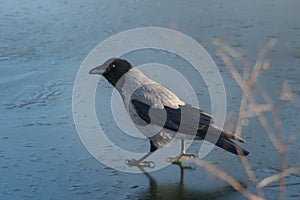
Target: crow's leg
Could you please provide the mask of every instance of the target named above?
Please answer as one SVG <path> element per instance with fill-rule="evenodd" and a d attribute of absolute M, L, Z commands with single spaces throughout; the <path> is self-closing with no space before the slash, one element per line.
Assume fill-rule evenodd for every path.
<path fill-rule="evenodd" d="M 146 157 L 147 158 L 158 149 L 158 145 L 150 140 L 150 151 L 143 156 L 139 159 L 137 160 L 134 159 L 128 160 L 129 159 L 125 160 L 125 162 L 126 164 L 131 167 L 132 166 L 137 166 L 148 167 L 152 168 L 155 167 L 155 163 L 152 161 L 145 161 Z"/>
<path fill-rule="evenodd" d="M 185 143 L 183 139 L 181 141 L 181 153 L 177 156 L 175 158 L 169 157 L 168 160 L 170 162 L 175 163 L 173 164 L 180 163 L 179 159 L 180 160 L 183 156 L 184 157 L 194 158 L 196 156 L 193 154 L 186 154 L 185 151 Z"/>

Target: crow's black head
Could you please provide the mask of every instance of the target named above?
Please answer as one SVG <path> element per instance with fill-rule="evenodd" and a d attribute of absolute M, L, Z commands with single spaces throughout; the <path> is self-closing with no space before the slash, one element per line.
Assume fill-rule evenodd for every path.
<path fill-rule="evenodd" d="M 108 60 L 104 62 L 105 63 L 101 65 L 97 67 L 96 67 L 89 71 L 89 74 L 96 74 L 103 75 L 111 84 L 115 86 L 116 84 L 124 74 L 128 72 L 132 67 L 130 63 L 123 59 L 119 58 L 112 58 Z"/>

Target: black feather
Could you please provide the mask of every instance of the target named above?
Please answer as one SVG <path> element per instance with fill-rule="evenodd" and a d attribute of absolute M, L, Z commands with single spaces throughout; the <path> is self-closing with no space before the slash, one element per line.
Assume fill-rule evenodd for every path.
<path fill-rule="evenodd" d="M 250 153 L 249 152 L 242 148 L 238 145 L 236 144 L 232 141 L 228 139 L 221 136 L 216 143 L 217 146 L 225 150 L 237 155 L 246 156 Z"/>
<path fill-rule="evenodd" d="M 201 110 L 194 107 L 189 104 L 181 105 L 178 109 L 174 109 L 164 105 L 164 109 L 154 108 L 142 102 L 132 98 L 131 103 L 133 104 L 136 111 L 140 118 L 149 124 L 150 123 L 154 123 L 163 127 L 169 129 L 173 131 L 178 132 L 180 127 L 180 131 L 189 134 L 193 134 L 187 131 L 193 131 L 196 135 L 202 139 L 204 139 L 210 124 L 214 123 L 214 122 L 210 115 Z M 153 115 L 154 116 L 150 116 L 150 108 Z M 188 121 L 185 120 L 188 119 Z M 194 125 L 194 130 L 193 128 Z"/>
<path fill-rule="evenodd" d="M 180 128 L 180 132 L 188 135 L 197 136 L 194 138 L 203 140 L 205 139 L 213 143 L 216 143 L 217 146 L 225 150 L 237 155 L 243 155 L 245 156 L 249 154 L 249 152 L 245 150 L 230 140 L 233 139 L 241 141 L 243 140 L 239 138 L 228 132 L 223 130 L 216 127 L 213 120 L 211 116 L 206 113 L 202 110 L 194 107 L 188 104 L 183 105 L 176 109 L 171 108 L 165 105 L 163 109 L 153 107 L 135 99 L 132 99 L 131 102 L 140 118 L 144 120 L 148 124 L 152 123 L 173 131 L 178 132 Z M 206 138 L 207 133 L 209 128 L 211 128 L 215 134 Z M 184 116 L 186 113 L 186 117 Z"/>

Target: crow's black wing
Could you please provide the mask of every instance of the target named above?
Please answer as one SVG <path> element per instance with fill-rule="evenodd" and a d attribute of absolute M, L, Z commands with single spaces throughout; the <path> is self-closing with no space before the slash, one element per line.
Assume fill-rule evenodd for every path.
<path fill-rule="evenodd" d="M 209 141 L 224 149 L 225 150 L 237 155 L 242 155 L 244 156 L 249 154 L 249 152 L 234 143 L 231 139 L 239 141 L 244 143 L 243 139 L 215 126 L 214 122 L 211 116 L 199 109 L 192 106 L 188 104 L 182 105 L 177 109 L 170 108 L 166 106 L 162 109 L 151 106 L 137 100 L 132 100 L 131 102 L 139 117 L 147 123 L 149 124 L 152 123 L 173 131 L 182 133 L 193 137 L 196 136 L 196 139 L 204 139 Z M 206 138 L 207 133 L 211 134 Z M 208 130 L 209 126 L 211 128 L 209 132 Z"/>
<path fill-rule="evenodd" d="M 131 102 L 135 110 L 139 117 L 149 124 L 150 123 L 155 124 L 170 130 L 187 134 L 194 134 L 204 139 L 206 133 L 210 124 L 214 123 L 213 118 L 202 110 L 196 108 L 189 104 L 181 105 L 176 109 L 166 106 L 165 105 L 163 109 L 155 107 L 155 105 L 150 105 L 136 99 L 132 99 Z"/>
<path fill-rule="evenodd" d="M 209 126 L 213 121 L 210 115 L 201 110 L 183 102 L 172 92 L 166 88 L 157 83 L 153 82 L 154 83 L 150 83 L 142 85 L 133 92 L 130 102 L 132 107 L 140 118 L 147 123 L 155 124 L 160 126 L 174 131 L 192 135 L 196 135 L 203 139 L 206 133 Z M 136 121 L 135 119 L 132 120 Z"/>

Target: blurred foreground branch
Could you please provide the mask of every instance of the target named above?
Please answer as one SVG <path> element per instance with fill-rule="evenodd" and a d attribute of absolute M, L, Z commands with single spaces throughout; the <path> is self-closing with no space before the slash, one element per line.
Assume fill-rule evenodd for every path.
<path fill-rule="evenodd" d="M 263 191 L 261 189 L 270 183 L 275 181 L 279 181 L 279 199 L 284 199 L 285 177 L 289 174 L 300 173 L 297 168 L 291 168 L 287 169 L 287 154 L 286 156 L 288 142 L 284 141 L 282 127 L 280 118 L 274 106 L 272 99 L 268 94 L 257 82 L 259 76 L 262 69 L 269 69 L 270 65 L 265 58 L 267 54 L 274 46 L 277 42 L 277 39 L 273 38 L 261 50 L 252 70 L 251 71 L 247 56 L 239 51 L 236 50 L 229 45 L 219 39 L 214 39 L 213 44 L 220 48 L 215 52 L 223 61 L 234 79 L 243 92 L 242 96 L 237 124 L 235 131 L 236 135 L 241 136 L 243 127 L 243 122 L 250 117 L 257 117 L 268 136 L 271 142 L 280 155 L 281 161 L 281 173 L 267 177 L 255 184 L 257 190 L 260 198 L 264 197 Z M 246 171 L 251 181 L 256 181 L 255 174 L 246 157 L 240 157 L 240 160 Z M 291 100 L 293 96 L 287 82 L 283 82 L 282 85 L 284 92 L 280 98 L 286 100 Z M 237 187 L 236 183 L 231 180 L 227 182 L 249 199 L 256 198 L 258 196 L 252 196 Z M 251 90 L 258 89 L 258 92 L 265 102 L 264 104 L 257 104 Z M 232 58 L 242 63 L 243 67 L 243 71 L 241 75 L 232 62 Z M 264 112 L 271 112 L 273 124 L 274 125 L 275 133 L 272 130 L 272 126 L 267 119 Z M 220 178 L 224 179 L 225 177 L 222 173 L 218 173 Z M 197 161 L 198 165 L 203 166 L 204 164 Z"/>

